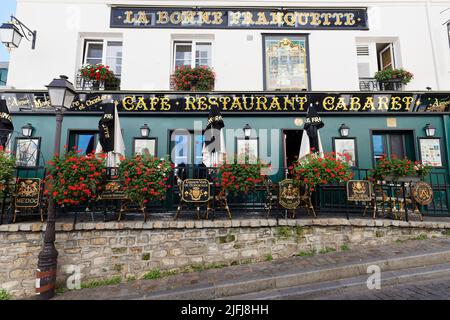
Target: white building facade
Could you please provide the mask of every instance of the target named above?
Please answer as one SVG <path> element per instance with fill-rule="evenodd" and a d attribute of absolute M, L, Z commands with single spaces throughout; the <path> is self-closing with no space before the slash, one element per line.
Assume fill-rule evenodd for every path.
<path fill-rule="evenodd" d="M 121 79 L 120 90 L 171 90 L 171 73 L 177 65 L 209 65 L 216 73 L 215 91 L 249 91 L 296 90 L 319 91 L 359 90 L 365 88 L 364 79 L 372 78 L 376 71 L 390 67 L 403 68 L 414 74 L 414 78 L 404 89 L 420 91 L 430 89 L 440 91 L 450 90 L 450 51 L 449 38 L 450 0 L 326 1 L 174 1 L 56 0 L 18 0 L 16 16 L 37 32 L 36 46 L 33 51 L 30 44 L 25 42 L 11 52 L 7 87 L 28 90 L 42 89 L 55 77 L 63 73 L 75 82 L 80 67 L 86 63 L 103 63 L 109 65 Z M 304 59 L 292 62 L 288 69 L 279 68 L 284 62 L 271 59 L 267 52 L 271 44 L 285 38 L 304 49 Z M 213 24 L 214 16 L 210 13 L 199 27 L 187 27 L 183 25 L 184 11 L 196 12 L 214 8 L 225 10 L 228 19 L 216 28 Z M 341 13 L 360 8 L 366 15 L 364 28 L 351 28 L 355 16 L 335 16 L 328 21 L 323 10 L 330 9 Z M 274 11 L 281 15 L 280 21 L 258 21 L 258 10 Z M 242 13 L 238 25 L 230 25 L 234 8 Z M 167 27 L 147 27 L 159 19 L 168 19 Z M 112 23 L 116 18 L 122 21 L 119 25 Z M 165 11 L 160 17 L 150 14 Z M 170 15 L 174 8 L 181 14 Z M 302 18 L 309 19 L 306 26 L 302 22 Z M 306 12 L 304 16 L 289 13 Z M 245 12 L 252 12 L 252 17 L 245 16 Z M 139 14 L 147 9 L 145 17 Z M 323 13 L 314 18 L 314 12 Z"/>

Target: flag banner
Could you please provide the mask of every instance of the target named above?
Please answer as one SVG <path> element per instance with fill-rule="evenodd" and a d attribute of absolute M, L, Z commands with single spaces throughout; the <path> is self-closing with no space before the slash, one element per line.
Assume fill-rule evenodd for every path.
<path fill-rule="evenodd" d="M 114 150 L 114 129 L 115 107 L 114 103 L 109 103 L 104 106 L 104 116 L 100 119 L 98 127 L 99 129 L 99 141 L 103 151 L 106 152 L 110 152 Z"/>
<path fill-rule="evenodd" d="M 5 100 L 0 100 L 0 146 L 4 148 L 5 148 L 10 134 L 14 129 L 11 116 Z"/>

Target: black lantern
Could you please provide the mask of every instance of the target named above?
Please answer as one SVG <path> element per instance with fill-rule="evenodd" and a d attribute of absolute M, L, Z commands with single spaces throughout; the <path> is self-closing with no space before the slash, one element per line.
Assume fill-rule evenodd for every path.
<path fill-rule="evenodd" d="M 52 106 L 59 108 L 64 108 L 69 109 L 71 106 L 76 94 L 75 88 L 74 88 L 72 83 L 68 81 L 68 77 L 61 74 L 60 78 L 56 78 L 47 86 Z"/>
<path fill-rule="evenodd" d="M 250 125 L 248 124 L 246 124 L 243 129 L 245 138 L 247 139 L 250 138 L 252 129 Z"/>
<path fill-rule="evenodd" d="M 33 126 L 29 123 L 25 124 L 27 125 L 22 126 L 21 131 L 22 129 L 22 135 L 26 137 L 31 137 L 33 132 Z"/>
<path fill-rule="evenodd" d="M 425 127 L 426 136 L 429 137 L 433 137 L 435 135 L 436 129 L 433 125 L 429 124 L 428 123 Z"/>
<path fill-rule="evenodd" d="M 148 137 L 150 132 L 150 129 L 148 125 L 146 124 L 144 124 L 140 129 L 141 136 L 144 137 Z"/>
<path fill-rule="evenodd" d="M 11 16 L 11 21 L 3 23 L 0 27 L 0 38 L 2 43 L 9 49 L 17 48 L 20 44 L 23 37 L 32 42 L 32 49 L 35 49 L 36 36 L 37 32 L 30 29 L 14 16 Z"/>
<path fill-rule="evenodd" d="M 339 130 L 341 137 L 348 137 L 349 133 L 349 129 L 350 129 L 347 125 L 343 124 L 342 123 L 339 129 Z"/>
<path fill-rule="evenodd" d="M 2 43 L 9 49 L 17 48 L 19 45 L 23 37 L 23 35 L 15 24 L 11 22 L 6 22 L 8 23 L 3 23 L 0 27 L 0 38 Z"/>

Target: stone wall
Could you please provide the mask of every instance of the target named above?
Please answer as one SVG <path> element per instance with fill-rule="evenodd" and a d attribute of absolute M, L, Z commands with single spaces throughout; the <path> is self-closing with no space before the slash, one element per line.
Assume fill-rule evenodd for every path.
<path fill-rule="evenodd" d="M 83 282 L 93 279 L 106 279 L 120 275 L 124 281 L 129 277 L 140 277 L 147 272 L 155 269 L 166 270 L 178 269 L 192 266 L 217 264 L 226 265 L 254 262 L 291 256 L 301 252 L 318 251 L 329 248 L 341 251 L 343 244 L 349 247 L 373 245 L 420 237 L 443 237 L 448 235 L 450 223 L 422 222 L 406 222 L 386 220 L 346 219 L 283 220 L 267 219 L 249 219 L 251 220 L 183 221 L 118 222 L 98 223 L 78 223 L 74 231 L 71 224 L 57 223 L 56 247 L 59 252 L 58 265 L 58 282 L 64 284 L 74 265 L 80 268 Z M 23 223 L 0 226 L 0 287 L 6 290 L 16 297 L 34 296 L 35 292 L 35 272 L 37 264 L 37 256 L 41 249 L 45 224 L 37 223 Z"/>

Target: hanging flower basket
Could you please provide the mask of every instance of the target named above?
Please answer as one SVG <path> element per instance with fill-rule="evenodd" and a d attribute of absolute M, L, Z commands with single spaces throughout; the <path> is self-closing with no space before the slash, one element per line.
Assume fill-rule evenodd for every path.
<path fill-rule="evenodd" d="M 388 158 L 384 155 L 378 160 L 376 168 L 371 171 L 370 177 L 372 181 L 416 182 L 422 180 L 431 172 L 432 168 L 431 166 L 424 165 L 417 161 L 414 162 L 406 158 L 404 159 L 400 159 L 396 157 Z"/>
<path fill-rule="evenodd" d="M 401 68 L 397 69 L 387 69 L 379 71 L 373 76 L 380 84 L 382 90 L 401 90 L 402 86 L 407 84 L 415 77 L 412 73 Z"/>
<path fill-rule="evenodd" d="M 118 90 L 120 85 L 120 79 L 116 77 L 110 67 L 102 64 L 97 64 L 93 65 L 89 64 L 85 64 L 79 71 L 79 75 L 81 79 L 85 82 L 84 85 L 88 85 L 94 90 L 99 90 L 104 87 L 107 90 Z"/>
<path fill-rule="evenodd" d="M 0 197 L 3 197 L 5 192 L 8 190 L 8 187 L 12 178 L 13 178 L 15 167 L 15 159 L 9 153 L 5 152 L 1 146 L 0 147 Z"/>
<path fill-rule="evenodd" d="M 191 66 L 179 66 L 171 76 L 172 86 L 175 90 L 180 91 L 210 91 L 214 89 L 215 75 L 211 68 L 205 66 L 201 66 L 194 68 L 189 67 Z"/>

